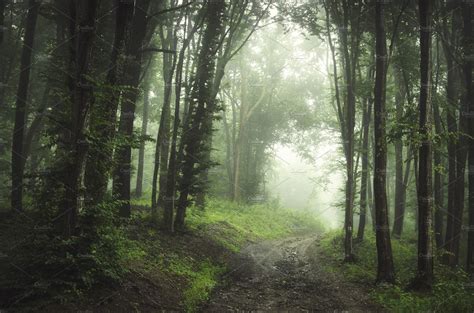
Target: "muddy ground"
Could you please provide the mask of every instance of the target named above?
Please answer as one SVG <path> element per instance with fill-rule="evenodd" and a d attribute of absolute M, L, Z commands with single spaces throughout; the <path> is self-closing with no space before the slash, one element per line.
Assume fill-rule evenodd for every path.
<path fill-rule="evenodd" d="M 384 310 L 369 299 L 368 291 L 344 281 L 339 273 L 332 273 L 324 268 L 318 235 L 303 235 L 284 239 L 252 244 L 247 247 L 230 262 L 230 270 L 225 279 L 225 283 L 214 292 L 207 306 L 203 307 L 202 312 L 230 312 L 243 311 L 276 312 L 280 311 L 289 312 L 380 312 Z"/>

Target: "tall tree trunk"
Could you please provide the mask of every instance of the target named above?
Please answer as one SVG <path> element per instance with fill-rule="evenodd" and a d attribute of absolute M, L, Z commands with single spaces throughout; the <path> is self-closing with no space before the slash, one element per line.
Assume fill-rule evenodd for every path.
<path fill-rule="evenodd" d="M 68 237 L 76 233 L 77 221 L 82 173 L 87 151 L 87 144 L 85 132 L 90 109 L 92 101 L 92 89 L 91 84 L 88 80 L 90 62 L 95 34 L 96 19 L 96 15 L 98 7 L 98 0 L 89 0 L 85 1 L 75 1 L 73 5 L 71 16 L 74 16 L 75 23 L 71 29 L 71 37 L 73 41 L 73 49 L 70 62 L 72 71 L 71 98 L 72 107 L 70 117 L 70 128 L 66 135 L 66 143 L 63 147 L 63 153 L 66 157 L 65 162 L 61 176 L 61 181 L 64 191 L 61 199 L 60 216 L 57 220 L 58 226 L 64 236 Z"/>
<path fill-rule="evenodd" d="M 395 148 L 395 196 L 394 211 L 393 228 L 392 233 L 394 238 L 400 239 L 402 231 L 403 225 L 405 206 L 405 191 L 403 163 L 404 163 L 403 154 L 403 138 L 397 138 L 394 144 Z M 404 103 L 406 96 L 405 88 L 401 77 L 400 68 L 395 68 L 395 81 L 398 86 L 398 90 L 395 97 L 396 109 L 396 116 L 399 121 L 403 119 Z"/>
<path fill-rule="evenodd" d="M 431 38 L 432 0 L 419 0 L 420 36 L 420 71 L 421 79 L 420 83 L 419 118 L 419 130 L 422 140 L 419 150 L 419 183 L 417 195 L 418 197 L 418 258 L 417 275 L 413 283 L 413 288 L 420 290 L 431 290 L 433 282 L 433 259 L 432 250 L 433 248 L 432 231 L 432 145 L 429 136 L 431 132 L 431 123 L 430 119 L 431 109 L 430 89 L 431 77 L 430 61 L 431 59 Z"/>
<path fill-rule="evenodd" d="M 114 41 L 110 56 L 110 61 L 105 81 L 108 98 L 99 105 L 95 107 L 91 116 L 91 132 L 96 139 L 89 151 L 88 160 L 86 164 L 85 177 L 85 184 L 87 192 L 91 199 L 90 204 L 97 204 L 101 202 L 107 193 L 107 189 L 110 173 L 112 169 L 112 158 L 114 147 L 113 143 L 115 138 L 117 119 L 117 112 L 119 103 L 120 93 L 116 87 L 121 83 L 125 83 L 121 77 L 119 77 L 123 65 L 121 60 L 125 54 L 124 48 L 125 42 L 130 40 L 133 14 L 135 7 L 133 1 L 124 1 L 116 0 L 117 6 Z"/>
<path fill-rule="evenodd" d="M 191 41 L 195 33 L 201 25 L 196 23 L 186 36 L 179 54 L 176 70 L 175 100 L 174 121 L 169 162 L 167 183 L 166 186 L 166 192 L 164 198 L 164 225 L 167 230 L 171 232 L 174 232 L 173 216 L 176 199 L 176 187 L 177 165 L 177 145 L 180 122 L 180 112 L 181 92 L 183 80 L 183 71 L 185 55 Z M 186 27 L 190 27 L 190 19 L 189 17 Z"/>
<path fill-rule="evenodd" d="M 147 134 L 149 109 L 150 97 L 149 99 L 150 87 L 150 76 L 145 83 L 144 89 L 143 102 L 143 107 L 142 122 L 141 133 L 142 139 L 140 143 L 138 161 L 136 182 L 135 195 L 138 198 L 142 196 L 143 192 L 143 181 L 144 171 L 145 153 L 146 141 L 144 140 Z"/>
<path fill-rule="evenodd" d="M 463 6 L 463 16 L 464 26 L 463 30 L 464 40 L 463 38 L 464 56 L 463 65 L 466 93 L 466 104 L 467 110 L 466 119 L 469 121 L 467 130 L 470 136 L 468 141 L 469 167 L 468 175 L 469 181 L 469 196 L 468 207 L 469 217 L 468 236 L 467 259 L 467 270 L 471 277 L 474 277 L 474 138 L 474 90 L 472 73 L 474 66 L 473 67 L 474 43 L 474 35 L 472 27 L 473 21 L 472 9 L 472 4 L 464 3 Z"/>
<path fill-rule="evenodd" d="M 443 220 L 444 216 L 443 212 L 444 210 L 444 195 L 443 180 L 442 173 L 439 171 L 443 164 L 441 156 L 441 151 L 437 151 L 436 149 L 433 149 L 433 156 L 435 168 L 434 173 L 434 217 L 434 226 L 436 247 L 440 249 L 443 245 Z M 437 101 L 433 101 L 433 112 L 436 134 L 441 135 L 443 130 L 442 127 L 440 111 L 438 105 Z"/>
<path fill-rule="evenodd" d="M 147 13 L 151 0 L 137 0 L 135 12 L 132 23 L 130 38 L 125 44 L 125 50 L 127 56 L 124 67 L 124 82 L 127 88 L 123 93 L 118 133 L 127 141 L 117 147 L 115 155 L 117 166 L 115 170 L 113 185 L 113 193 L 116 199 L 122 202 L 119 213 L 121 217 L 129 218 L 131 214 L 130 201 L 131 167 L 131 142 L 133 139 L 133 128 L 135 113 L 135 107 L 139 92 L 138 88 L 140 79 L 142 60 L 142 50 L 147 29 Z"/>
<path fill-rule="evenodd" d="M 360 193 L 360 215 L 358 231 L 357 237 L 359 241 L 363 241 L 366 221 L 367 201 L 368 173 L 369 161 L 369 134 L 371 118 L 372 108 L 372 104 L 370 99 L 366 99 L 366 106 L 364 106 L 363 123 L 363 133 L 362 156 L 362 171 Z"/>
<path fill-rule="evenodd" d="M 457 29 L 459 26 L 459 15 L 456 9 L 452 14 L 452 19 L 451 32 L 448 31 L 447 18 L 443 19 L 443 32 L 444 38 L 450 38 L 449 42 L 443 41 L 443 50 L 447 66 L 447 78 L 446 95 L 447 99 L 446 120 L 447 130 L 449 134 L 447 141 L 448 159 L 448 182 L 447 186 L 448 190 L 447 210 L 446 219 L 445 247 L 448 252 L 452 251 L 454 224 L 454 218 L 456 214 L 457 175 L 457 163 L 458 153 L 455 135 L 458 131 L 458 124 L 456 118 L 456 110 L 458 106 L 459 98 L 458 78 L 459 74 L 452 53 L 453 46 L 457 44 Z M 443 263 L 449 264 L 452 258 L 450 253 L 446 253 L 443 258 Z"/>
<path fill-rule="evenodd" d="M 12 139 L 12 175 L 11 204 L 12 210 L 18 212 L 23 211 L 22 201 L 23 195 L 23 183 L 24 167 L 26 156 L 24 153 L 24 132 L 27 115 L 27 110 L 28 92 L 30 81 L 31 62 L 38 14 L 39 10 L 40 2 L 36 0 L 29 0 L 28 5 L 29 8 L 26 19 L 26 25 L 22 51 L 21 57 L 20 74 L 19 82 L 16 96 L 15 117 Z"/>
<path fill-rule="evenodd" d="M 165 77 L 165 90 L 164 92 L 165 96 L 163 109 L 160 124 L 160 129 L 162 132 L 159 144 L 160 144 L 160 159 L 159 192 L 158 196 L 157 207 L 164 208 L 164 199 L 166 192 L 166 187 L 168 175 L 167 176 L 170 149 L 171 109 L 171 105 L 172 85 L 174 73 L 175 72 L 177 59 L 175 55 L 168 55 L 166 63 L 166 69 L 164 69 Z M 170 45 L 175 51 L 177 47 L 177 32 L 175 29 L 174 34 L 170 31 L 168 36 L 170 41 Z"/>
<path fill-rule="evenodd" d="M 353 28 L 350 19 L 352 22 L 352 13 L 350 9 L 353 4 L 343 3 L 343 13 L 344 27 L 340 29 L 341 47 L 344 63 L 346 90 L 345 122 L 346 128 L 346 170 L 345 203 L 345 216 L 344 220 L 345 238 L 344 242 L 345 258 L 346 263 L 354 261 L 353 242 L 352 236 L 353 232 L 353 218 L 354 196 L 355 183 L 354 176 L 354 148 L 355 144 L 354 139 L 355 117 L 356 104 L 355 99 L 355 65 L 357 57 L 356 49 L 353 37 L 349 45 L 348 36 L 349 23 L 351 26 L 352 36 L 358 36 L 358 30 Z M 351 51 L 348 50 L 351 46 Z"/>
<path fill-rule="evenodd" d="M 376 194 L 375 201 L 376 235 L 377 257 L 378 261 L 377 278 L 377 283 L 395 283 L 395 277 L 389 228 L 386 187 L 387 146 L 385 129 L 386 125 L 386 113 L 385 104 L 387 60 L 387 54 L 384 15 L 384 3 L 381 1 L 376 1 L 376 20 L 375 24 L 376 34 L 376 74 L 374 94 L 375 94 L 374 109 L 374 137 L 375 141 L 374 162 L 374 194 Z"/>
<path fill-rule="evenodd" d="M 179 197 L 175 222 L 175 228 L 183 228 L 184 224 L 186 209 L 189 203 L 188 195 L 192 193 L 193 182 L 200 170 L 206 170 L 198 167 L 198 173 L 195 168 L 196 161 L 202 153 L 207 153 L 201 143 L 212 130 L 212 122 L 210 128 L 207 128 L 207 120 L 212 119 L 216 109 L 216 104 L 211 97 L 213 88 L 212 84 L 215 72 L 215 60 L 223 28 L 223 17 L 225 10 L 225 0 L 214 0 L 208 2 L 206 17 L 206 28 L 203 37 L 202 46 L 198 58 L 196 77 L 194 81 L 190 102 L 191 112 L 189 118 L 190 119 L 184 130 L 182 138 L 184 150 L 182 169 L 182 176 L 179 185 L 180 196 Z"/>
<path fill-rule="evenodd" d="M 2 45 L 4 37 L 5 26 L 4 23 L 5 11 L 7 0 L 0 0 L 0 45 Z"/>

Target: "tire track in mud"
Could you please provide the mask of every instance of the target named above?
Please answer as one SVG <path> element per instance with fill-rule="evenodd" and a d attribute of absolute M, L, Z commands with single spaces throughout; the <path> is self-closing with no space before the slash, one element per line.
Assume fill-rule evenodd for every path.
<path fill-rule="evenodd" d="M 208 304 L 202 311 L 207 312 L 235 312 L 242 311 L 275 312 L 281 311 L 290 312 L 380 312 L 384 310 L 371 302 L 367 293 L 356 286 L 344 281 L 339 275 L 325 271 L 320 256 L 319 235 L 311 234 L 251 244 L 242 250 L 240 254 L 229 262 L 229 271 L 225 278 L 226 283 L 214 292 Z"/>

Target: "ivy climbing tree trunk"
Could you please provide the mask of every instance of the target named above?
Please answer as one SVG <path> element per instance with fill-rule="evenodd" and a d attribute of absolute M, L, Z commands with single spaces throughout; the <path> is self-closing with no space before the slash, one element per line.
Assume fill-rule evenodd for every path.
<path fill-rule="evenodd" d="M 175 228 L 180 228 L 184 227 L 186 209 L 189 203 L 188 195 L 193 193 L 193 185 L 197 176 L 201 171 L 207 169 L 200 167 L 195 168 L 196 162 L 206 152 L 202 142 L 212 130 L 212 123 L 207 123 L 208 120 L 212 119 L 216 109 L 216 104 L 212 98 L 213 82 L 215 71 L 215 61 L 220 42 L 221 35 L 223 30 L 223 20 L 225 9 L 225 0 L 213 0 L 206 2 L 207 10 L 205 19 L 206 27 L 203 37 L 201 49 L 199 53 L 197 64 L 197 70 L 191 93 L 189 121 L 184 129 L 182 138 L 184 151 L 181 168 L 182 174 L 178 189 L 180 194 L 178 202 L 175 223 Z M 210 124 L 211 127 L 205 127 Z"/>
<path fill-rule="evenodd" d="M 117 7 L 114 40 L 110 56 L 109 68 L 107 72 L 105 81 L 106 91 L 108 96 L 106 100 L 99 99 L 101 105 L 97 105 L 93 108 L 90 130 L 95 139 L 89 150 L 88 160 L 86 164 L 85 177 L 85 184 L 87 192 L 90 195 L 90 204 L 98 204 L 103 200 L 107 192 L 107 187 L 112 167 L 112 159 L 117 120 L 117 111 L 119 106 L 120 92 L 117 88 L 122 81 L 121 73 L 125 52 L 124 50 L 125 42 L 129 40 L 131 35 L 132 20 L 135 7 L 133 2 L 116 0 Z"/>

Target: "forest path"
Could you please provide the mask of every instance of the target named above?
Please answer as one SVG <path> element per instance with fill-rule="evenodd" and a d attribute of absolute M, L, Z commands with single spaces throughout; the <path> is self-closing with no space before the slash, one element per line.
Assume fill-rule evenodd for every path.
<path fill-rule="evenodd" d="M 384 310 L 371 301 L 366 291 L 343 280 L 338 274 L 329 272 L 324 269 L 321 252 L 319 246 L 320 235 L 304 235 L 252 244 L 243 249 L 236 259 L 230 262 L 230 271 L 226 279 L 227 283 L 215 291 L 203 312 L 228 312 L 245 311 L 274 312 L 278 311 L 293 312 L 379 312 Z"/>

